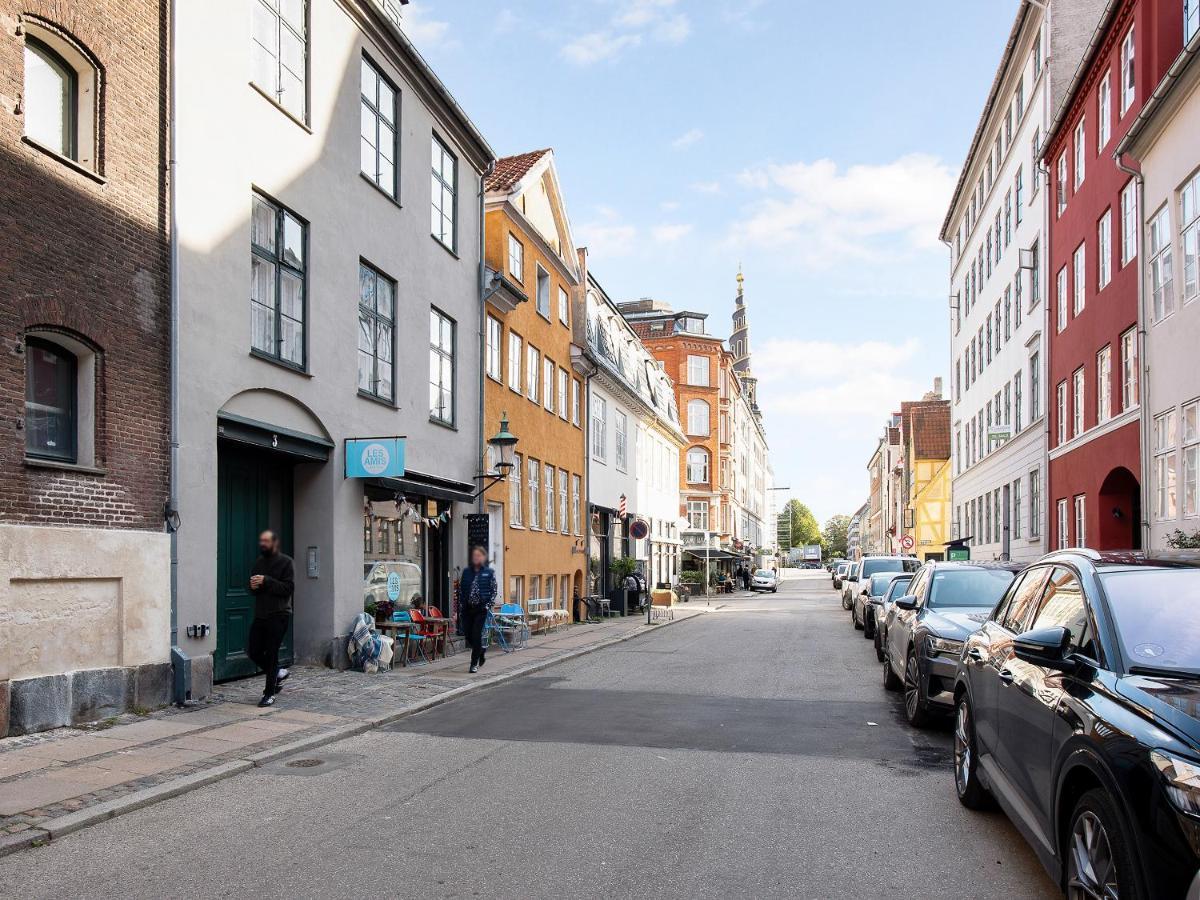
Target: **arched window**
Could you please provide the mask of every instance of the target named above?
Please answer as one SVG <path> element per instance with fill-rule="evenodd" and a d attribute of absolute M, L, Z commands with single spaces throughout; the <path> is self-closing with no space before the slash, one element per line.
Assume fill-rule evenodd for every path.
<path fill-rule="evenodd" d="M 77 111 L 78 79 L 75 70 L 56 52 L 37 38 L 31 36 L 26 39 L 25 51 L 24 111 L 26 135 L 50 149 L 73 160 L 77 158 Z"/>
<path fill-rule="evenodd" d="M 25 410 L 26 454 L 31 457 L 75 463 L 78 459 L 77 421 L 78 367 L 76 356 L 58 344 L 32 337 L 27 340 L 26 355 L 26 399 Z"/>
<path fill-rule="evenodd" d="M 710 434 L 710 406 L 705 400 L 693 399 L 687 403 L 687 434 L 692 435 L 706 436 Z"/>
<path fill-rule="evenodd" d="M 688 450 L 686 459 L 687 463 L 687 483 L 708 483 L 710 478 L 709 467 L 709 453 L 703 448 L 695 447 Z"/>

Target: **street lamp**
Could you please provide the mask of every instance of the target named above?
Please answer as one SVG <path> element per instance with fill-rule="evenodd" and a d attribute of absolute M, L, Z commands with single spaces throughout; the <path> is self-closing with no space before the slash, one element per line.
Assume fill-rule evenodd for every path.
<path fill-rule="evenodd" d="M 486 481 L 471 499 L 477 498 L 491 487 L 500 482 L 506 480 L 515 464 L 514 459 L 515 447 L 519 439 L 509 431 L 509 422 L 505 411 L 502 415 L 499 432 L 487 441 L 489 447 L 495 448 L 498 457 L 494 464 L 494 471 L 477 475 L 476 478 Z"/>

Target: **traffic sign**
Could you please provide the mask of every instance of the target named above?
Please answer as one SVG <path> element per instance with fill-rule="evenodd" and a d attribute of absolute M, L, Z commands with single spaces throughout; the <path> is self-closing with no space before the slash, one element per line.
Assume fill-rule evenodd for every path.
<path fill-rule="evenodd" d="M 649 536 L 650 530 L 648 523 L 643 519 L 637 518 L 629 525 L 629 533 L 630 537 L 636 540 L 643 540 Z"/>
<path fill-rule="evenodd" d="M 910 535 L 904 535 L 901 540 L 901 547 L 906 550 L 911 550 L 914 546 L 914 538 Z"/>

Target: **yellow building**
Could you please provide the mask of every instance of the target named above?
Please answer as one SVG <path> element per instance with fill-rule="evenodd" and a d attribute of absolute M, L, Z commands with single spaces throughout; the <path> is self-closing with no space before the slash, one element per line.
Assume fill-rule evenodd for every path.
<path fill-rule="evenodd" d="M 487 279 L 484 360 L 485 431 L 495 428 L 504 416 L 518 441 L 513 469 L 506 482 L 491 487 L 484 496 L 489 521 L 490 550 L 504 600 L 530 607 L 530 600 L 550 601 L 553 608 L 575 614 L 574 597 L 584 595 L 586 468 L 582 373 L 575 370 L 571 327 L 575 296 L 582 296 L 578 255 L 572 239 L 550 149 L 500 159 L 486 184 L 485 213 Z"/>
<path fill-rule="evenodd" d="M 945 558 L 945 545 L 951 535 L 950 403 L 936 395 L 928 395 L 922 401 L 901 403 L 901 426 L 904 449 L 904 471 L 906 504 L 901 542 L 902 549 L 911 537 L 912 547 L 903 551 L 913 553 L 923 560 L 940 560 Z"/>

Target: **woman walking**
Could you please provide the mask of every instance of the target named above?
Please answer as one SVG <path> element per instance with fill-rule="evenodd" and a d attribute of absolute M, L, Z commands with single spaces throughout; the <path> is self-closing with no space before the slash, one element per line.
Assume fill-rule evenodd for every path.
<path fill-rule="evenodd" d="M 482 546 L 474 546 L 470 553 L 470 564 L 460 577 L 458 594 L 459 614 L 467 641 L 472 650 L 470 672 L 475 674 L 485 661 L 485 653 L 482 641 L 483 628 L 490 610 L 494 604 L 498 590 L 494 571 L 489 564 L 486 551 Z"/>

